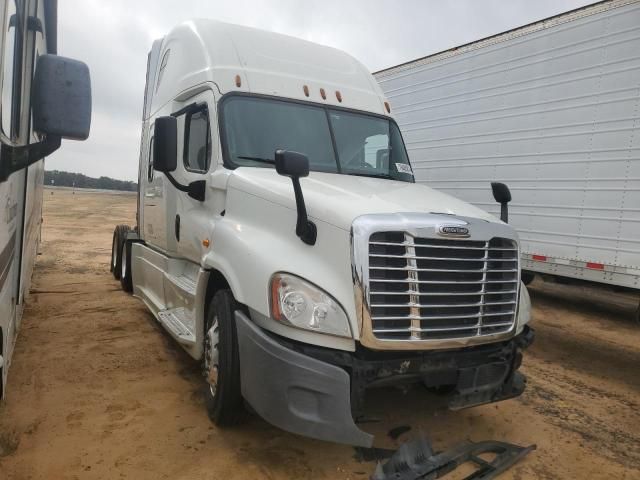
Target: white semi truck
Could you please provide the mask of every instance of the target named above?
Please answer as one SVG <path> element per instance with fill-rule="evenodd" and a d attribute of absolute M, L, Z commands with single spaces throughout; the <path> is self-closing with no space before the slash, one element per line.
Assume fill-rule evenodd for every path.
<path fill-rule="evenodd" d="M 362 416 L 365 390 L 377 386 L 412 383 L 449 390 L 451 408 L 457 409 L 514 397 L 522 393 L 526 382 L 519 370 L 522 350 L 532 342 L 529 296 L 520 279 L 519 241 L 511 226 L 471 205 L 414 182 L 414 176 L 399 129 L 373 76 L 357 61 L 341 51 L 278 34 L 206 20 L 183 23 L 153 45 L 149 55 L 140 152 L 137 227 L 119 226 L 114 230 L 111 267 L 124 289 L 142 300 L 165 329 L 193 358 L 202 362 L 209 416 L 218 426 L 237 422 L 245 402 L 266 420 L 286 430 L 321 439 L 370 447 L 374 438 L 355 424 Z M 495 193 L 506 209 L 508 193 L 496 186 Z"/>
<path fill-rule="evenodd" d="M 42 221 L 42 191 L 44 176 L 44 158 L 60 147 L 62 138 L 85 140 L 90 132 L 91 100 L 89 70 L 84 63 L 57 56 L 57 2 L 53 0 L 0 0 L 0 62 L 0 324 L 0 401 L 4 396 L 8 372 L 36 257 Z"/>
<path fill-rule="evenodd" d="M 389 100 L 405 139 L 417 181 L 470 202 L 479 207 L 494 211 L 493 202 L 485 187 L 489 179 L 507 183 L 512 191 L 511 222 L 521 237 L 523 279 L 532 278 L 533 272 L 565 281 L 587 281 L 640 291 L 640 0 L 607 0 L 375 73 L 376 78 Z M 640 306 L 635 317 L 640 322 Z"/>

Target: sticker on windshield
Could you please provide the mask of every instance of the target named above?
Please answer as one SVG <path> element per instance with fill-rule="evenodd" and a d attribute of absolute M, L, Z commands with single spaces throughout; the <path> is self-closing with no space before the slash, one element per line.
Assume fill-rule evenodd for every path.
<path fill-rule="evenodd" d="M 411 168 L 409 164 L 399 163 L 395 163 L 396 169 L 399 173 L 410 174 L 408 175 L 413 175 L 412 169 Z"/>

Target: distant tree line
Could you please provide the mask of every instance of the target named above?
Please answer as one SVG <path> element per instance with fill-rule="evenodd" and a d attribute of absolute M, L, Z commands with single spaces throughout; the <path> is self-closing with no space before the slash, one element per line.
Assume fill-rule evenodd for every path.
<path fill-rule="evenodd" d="M 45 171 L 45 185 L 48 186 L 52 185 L 81 188 L 100 189 L 127 191 L 137 191 L 137 182 L 119 180 L 104 176 L 97 178 L 89 177 L 79 173 L 74 173 L 63 171 L 54 170 L 52 171 Z"/>

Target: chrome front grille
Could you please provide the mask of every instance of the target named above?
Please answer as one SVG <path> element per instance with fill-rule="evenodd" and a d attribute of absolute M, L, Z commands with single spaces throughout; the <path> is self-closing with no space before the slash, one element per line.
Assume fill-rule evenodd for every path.
<path fill-rule="evenodd" d="M 368 298 L 373 336 L 380 340 L 439 340 L 486 336 L 508 332 L 514 325 L 518 296 L 518 249 L 515 241 L 507 238 L 493 238 L 487 241 L 457 239 L 419 238 L 403 232 L 392 231 L 371 233 L 368 244 Z"/>

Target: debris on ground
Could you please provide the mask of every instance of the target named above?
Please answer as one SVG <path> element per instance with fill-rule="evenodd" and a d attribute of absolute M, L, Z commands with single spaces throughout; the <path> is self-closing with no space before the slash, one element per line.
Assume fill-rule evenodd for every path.
<path fill-rule="evenodd" d="M 440 478 L 466 463 L 471 462 L 478 467 L 476 471 L 463 480 L 489 480 L 494 478 L 505 471 L 536 448 L 536 446 L 521 447 L 516 445 L 498 441 L 466 442 L 444 452 L 435 453 L 426 437 L 422 436 L 417 439 L 403 444 L 391 457 L 385 464 L 378 464 L 371 480 L 431 480 Z M 481 457 L 483 455 L 493 456 L 490 460 Z"/>

